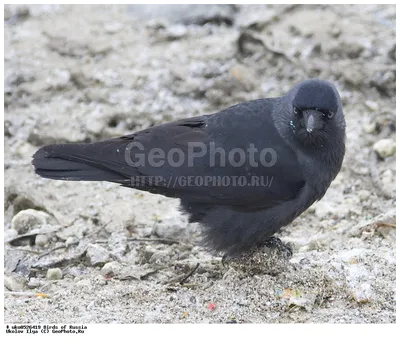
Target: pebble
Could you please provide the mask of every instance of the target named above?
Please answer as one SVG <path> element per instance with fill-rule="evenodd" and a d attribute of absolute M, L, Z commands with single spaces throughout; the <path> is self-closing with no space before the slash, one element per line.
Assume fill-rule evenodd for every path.
<path fill-rule="evenodd" d="M 394 155 L 396 151 L 396 144 L 393 140 L 389 139 L 383 139 L 376 142 L 373 146 L 373 150 L 383 159 Z"/>
<path fill-rule="evenodd" d="M 33 277 L 32 276 L 27 284 L 28 288 L 32 289 L 35 288 L 39 287 L 42 283 L 41 282 L 38 278 Z"/>
<path fill-rule="evenodd" d="M 4 278 L 4 287 L 11 291 L 19 291 L 23 290 L 26 282 L 24 278 L 20 276 L 16 275 L 5 275 Z"/>
<path fill-rule="evenodd" d="M 47 235 L 39 234 L 37 236 L 36 234 L 35 243 L 38 247 L 39 246 L 43 247 L 44 246 L 49 242 L 49 239 Z"/>
<path fill-rule="evenodd" d="M 373 122 L 368 124 L 367 124 L 363 126 L 364 131 L 369 134 L 377 134 L 379 129 L 379 124 L 377 122 Z"/>
<path fill-rule="evenodd" d="M 109 262 L 104 265 L 101 270 L 101 274 L 105 276 L 113 276 L 120 271 L 121 267 L 120 263 L 116 261 L 111 261 L 113 262 Z"/>
<path fill-rule="evenodd" d="M 108 262 L 110 258 L 108 250 L 101 246 L 96 244 L 90 244 L 88 247 L 87 251 L 87 255 L 89 259 L 91 264 L 95 266 L 98 265 L 103 265 L 107 262 Z"/>
<path fill-rule="evenodd" d="M 187 29 L 185 26 L 181 25 L 174 25 L 167 28 L 164 34 L 165 34 L 165 38 L 169 40 L 175 40 L 180 39 L 186 36 L 187 34 Z"/>
<path fill-rule="evenodd" d="M 23 234 L 27 232 L 32 229 L 39 228 L 47 224 L 50 217 L 47 213 L 40 211 L 32 209 L 26 209 L 28 210 L 23 210 L 14 216 L 11 222 L 11 227 L 16 230 L 19 234 Z"/>
<path fill-rule="evenodd" d="M 47 270 L 46 278 L 49 280 L 58 280 L 62 279 L 63 274 L 61 269 L 59 268 L 51 268 Z"/>

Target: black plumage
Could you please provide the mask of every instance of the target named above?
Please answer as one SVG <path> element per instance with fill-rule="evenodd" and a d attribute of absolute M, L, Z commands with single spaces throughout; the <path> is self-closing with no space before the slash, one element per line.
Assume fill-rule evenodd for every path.
<path fill-rule="evenodd" d="M 49 145 L 38 150 L 33 157 L 33 164 L 38 175 L 46 178 L 62 180 L 111 181 L 121 185 L 181 199 L 182 210 L 188 213 L 192 222 L 200 222 L 204 228 L 204 242 L 212 249 L 232 255 L 238 254 L 265 241 L 283 226 L 291 222 L 314 202 L 322 197 L 340 170 L 345 151 L 345 121 L 339 95 L 335 87 L 326 81 L 312 79 L 301 82 L 282 97 L 260 99 L 239 104 L 214 114 L 180 120 L 147 129 L 122 137 L 94 143 Z M 184 163 L 178 165 L 179 157 L 172 157 L 161 163 L 160 156 L 155 164 L 148 161 L 155 149 L 167 155 L 173 149 L 176 156 L 183 155 Z M 222 177 L 231 178 L 243 177 L 248 185 L 223 185 L 214 179 Z M 238 153 L 222 162 L 221 150 L 227 155 L 234 149 L 247 151 L 250 146 L 258 150 L 251 155 L 245 152 L 245 159 Z M 263 166 L 261 150 L 272 150 L 276 157 L 274 161 Z M 188 178 L 200 178 L 210 180 L 199 185 L 188 185 Z M 139 155 L 148 160 L 139 164 Z M 197 157 L 190 157 L 194 150 L 199 153 Z M 197 151 L 192 145 L 198 145 Z"/>

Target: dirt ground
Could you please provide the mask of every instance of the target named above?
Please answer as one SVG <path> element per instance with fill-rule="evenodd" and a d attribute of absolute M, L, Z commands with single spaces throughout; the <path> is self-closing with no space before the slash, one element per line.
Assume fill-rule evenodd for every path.
<path fill-rule="evenodd" d="M 144 6 L 30 6 L 5 6 L 5 323 L 389 323 L 395 323 L 395 201 L 395 58 L 395 5 L 224 6 L 220 5 Z M 190 225 L 178 209 L 179 201 L 105 183 L 49 181 L 36 176 L 30 164 L 31 156 L 40 146 L 50 143 L 95 141 L 127 134 L 146 127 L 175 119 L 211 113 L 242 101 L 281 95 L 300 80 L 317 77 L 334 82 L 341 95 L 347 123 L 347 150 L 342 170 L 324 197 L 278 234 L 281 239 L 292 244 L 294 251 L 291 260 L 278 259 L 259 273 L 245 271 L 231 263 L 222 265 L 220 256 L 214 256 L 198 245 L 200 226 Z"/>

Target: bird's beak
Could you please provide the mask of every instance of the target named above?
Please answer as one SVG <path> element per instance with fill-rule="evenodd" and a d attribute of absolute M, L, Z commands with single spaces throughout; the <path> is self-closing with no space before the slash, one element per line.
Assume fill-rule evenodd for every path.
<path fill-rule="evenodd" d="M 308 110 L 304 112 L 304 117 L 305 127 L 307 132 L 310 133 L 313 131 L 316 126 L 316 115 L 317 113 L 313 110 Z"/>

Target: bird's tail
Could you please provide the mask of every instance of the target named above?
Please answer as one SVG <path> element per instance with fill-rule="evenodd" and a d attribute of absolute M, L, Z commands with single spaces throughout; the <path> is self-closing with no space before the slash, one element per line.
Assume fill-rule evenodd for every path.
<path fill-rule="evenodd" d="M 79 181 L 108 181 L 123 184 L 129 182 L 129 176 L 120 169 L 124 169 L 124 161 L 123 156 L 119 155 L 119 151 L 116 154 L 115 150 L 118 150 L 118 146 L 110 148 L 110 144 L 102 142 L 87 144 L 66 144 L 48 145 L 41 148 L 33 155 L 32 163 L 35 169 L 36 174 L 40 175 L 41 177 L 58 180 Z"/>

